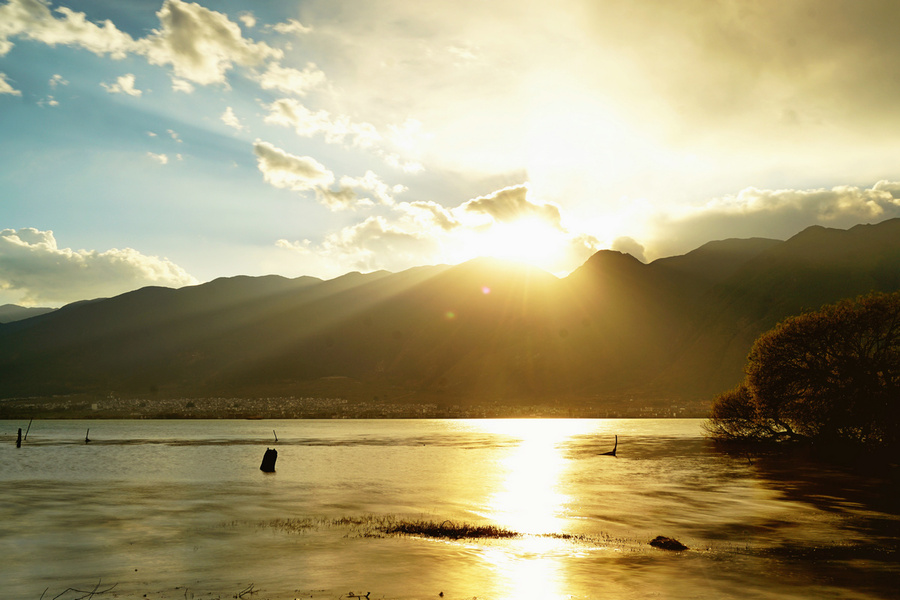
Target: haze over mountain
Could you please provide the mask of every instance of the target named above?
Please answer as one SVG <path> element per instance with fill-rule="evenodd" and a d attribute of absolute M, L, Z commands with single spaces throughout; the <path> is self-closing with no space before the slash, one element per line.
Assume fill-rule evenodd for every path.
<path fill-rule="evenodd" d="M 418 402 L 556 401 L 577 404 L 627 395 L 650 402 L 709 398 L 739 382 L 752 340 L 784 317 L 871 291 L 900 291 L 900 218 L 873 225 L 861 225 L 845 230 L 811 227 L 786 241 L 756 238 L 713 241 L 691 252 L 645 264 L 627 254 L 601 250 L 563 280 L 537 269 L 492 259 L 478 259 L 455 266 L 422 267 L 400 272 L 353 273 L 327 281 L 309 277 L 234 277 L 179 289 L 148 287 L 107 299 L 79 302 L 49 313 L 0 325 L 0 398 L 84 392 L 154 397 L 198 396 L 311 395 L 325 394 L 363 399 L 379 396 Z"/>
<path fill-rule="evenodd" d="M 55 309 L 50 308 L 36 307 L 24 307 L 12 304 L 0 305 L 0 324 L 7 323 L 24 319 L 50 312 Z"/>

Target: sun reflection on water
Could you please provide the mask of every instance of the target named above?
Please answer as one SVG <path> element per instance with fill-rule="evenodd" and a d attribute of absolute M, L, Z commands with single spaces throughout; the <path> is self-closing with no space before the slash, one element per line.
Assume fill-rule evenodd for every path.
<path fill-rule="evenodd" d="M 503 597 L 521 599 L 546 599 L 563 598 L 565 541 L 545 534 L 566 534 L 571 497 L 564 488 L 564 477 L 570 460 L 566 455 L 566 441 L 574 436 L 588 433 L 596 426 L 586 421 L 555 419 L 482 421 L 479 425 L 486 433 L 513 437 L 519 441 L 500 460 L 498 467 L 503 473 L 501 486 L 486 499 L 483 516 L 498 526 L 522 533 L 523 537 L 483 548 L 483 558 L 497 575 Z"/>
<path fill-rule="evenodd" d="M 483 557 L 497 575 L 503 579 L 498 588 L 501 597 L 520 600 L 552 600 L 564 597 L 561 588 L 562 580 L 561 565 L 556 555 L 542 553 L 539 548 L 523 552 L 522 546 L 534 545 L 527 542 L 542 542 L 542 545 L 559 543 L 557 540 L 531 538 L 527 540 L 520 540 L 516 548 L 502 547 L 490 547 L 485 549 Z"/>
<path fill-rule="evenodd" d="M 582 421 L 562 419 L 511 419 L 486 422 L 481 425 L 488 433 L 518 438 L 519 443 L 502 458 L 499 467 L 502 473 L 502 485 L 487 499 L 484 516 L 500 526 L 525 534 L 562 533 L 565 528 L 567 505 L 571 498 L 564 489 L 561 480 L 569 460 L 565 456 L 565 441 L 575 435 L 587 433 L 593 425 Z"/>

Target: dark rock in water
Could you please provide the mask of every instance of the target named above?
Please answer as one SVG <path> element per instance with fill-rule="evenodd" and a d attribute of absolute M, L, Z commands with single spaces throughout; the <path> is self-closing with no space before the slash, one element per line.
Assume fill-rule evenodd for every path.
<path fill-rule="evenodd" d="M 260 469 L 264 472 L 270 472 L 270 473 L 275 471 L 275 465 L 277 458 L 277 450 L 267 448 L 264 455 L 261 465 Z"/>
<path fill-rule="evenodd" d="M 650 545 L 661 549 L 679 551 L 688 549 L 687 547 L 675 539 L 662 536 L 658 536 L 649 542 Z"/>

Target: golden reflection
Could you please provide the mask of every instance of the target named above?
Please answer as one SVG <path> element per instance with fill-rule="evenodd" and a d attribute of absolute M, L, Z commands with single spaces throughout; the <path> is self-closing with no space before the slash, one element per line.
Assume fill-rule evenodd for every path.
<path fill-rule="evenodd" d="M 560 419 L 485 420 L 478 425 L 488 433 L 510 437 L 518 441 L 500 461 L 499 467 L 503 473 L 501 487 L 487 499 L 484 516 L 499 526 L 525 534 L 522 538 L 485 548 L 483 556 L 502 581 L 500 586 L 503 597 L 521 599 L 551 599 L 565 597 L 561 590 L 564 586 L 563 559 L 566 554 L 565 541 L 541 535 L 566 533 L 568 508 L 571 498 L 564 486 L 564 477 L 569 459 L 566 454 L 568 440 L 574 436 L 589 433 L 595 426 L 591 421 Z"/>
<path fill-rule="evenodd" d="M 565 528 L 565 518 L 566 506 L 570 498 L 564 489 L 561 479 L 567 463 L 564 442 L 572 436 L 588 432 L 593 426 L 590 422 L 565 419 L 509 419 L 487 421 L 480 424 L 489 433 L 509 436 L 518 440 L 518 444 L 503 457 L 499 466 L 503 474 L 502 488 L 498 490 L 488 499 L 485 516 L 500 526 L 525 534 L 562 533 Z"/>
<path fill-rule="evenodd" d="M 553 600 L 564 597 L 561 588 L 563 583 L 559 558 L 552 553 L 548 555 L 536 552 L 521 552 L 518 548 L 502 547 L 489 547 L 484 550 L 484 558 L 491 565 L 494 572 L 504 577 L 498 588 L 499 597 L 507 599 L 526 600 Z M 558 540 L 541 539 L 537 541 L 558 543 Z"/>

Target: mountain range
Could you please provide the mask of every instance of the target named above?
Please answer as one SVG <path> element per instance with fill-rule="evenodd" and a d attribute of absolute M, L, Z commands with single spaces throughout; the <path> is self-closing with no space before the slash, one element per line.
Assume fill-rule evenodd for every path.
<path fill-rule="evenodd" d="M 41 307 L 26 307 L 10 304 L 0 305 L 0 324 L 16 321 L 47 313 L 54 309 Z"/>
<path fill-rule="evenodd" d="M 663 405 L 678 400 L 702 402 L 740 382 L 747 354 L 755 338 L 788 316 L 871 291 L 900 291 L 900 218 L 844 230 L 813 226 L 785 241 L 757 238 L 714 241 L 686 254 L 643 263 L 629 255 L 604 249 L 564 279 L 520 264 L 484 258 L 457 265 L 420 267 L 397 273 L 352 273 L 333 279 L 237 276 L 179 289 L 147 287 L 111 298 L 77 302 L 51 312 L 0 324 L 0 399 L 82 393 L 153 397 L 322 396 L 455 404 L 486 402 L 520 403 L 555 402 L 576 406 L 625 396 Z"/>

